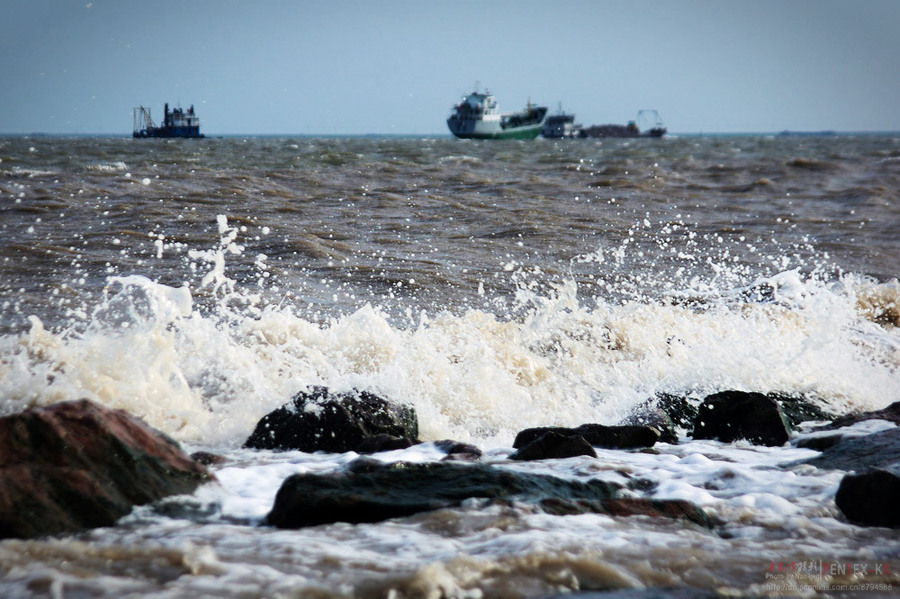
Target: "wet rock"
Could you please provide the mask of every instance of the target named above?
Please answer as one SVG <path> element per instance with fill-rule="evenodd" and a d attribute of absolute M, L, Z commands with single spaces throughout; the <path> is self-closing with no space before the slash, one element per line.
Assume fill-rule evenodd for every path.
<path fill-rule="evenodd" d="M 562 427 L 538 427 L 526 429 L 518 433 L 512 446 L 517 449 L 524 447 L 546 433 L 553 432 L 565 435 L 579 435 L 592 446 L 613 449 L 629 449 L 651 447 L 659 439 L 660 433 L 651 427 L 630 425 L 620 426 L 611 426 L 589 423 L 574 428 Z"/>
<path fill-rule="evenodd" d="M 767 396 L 777 401 L 785 418 L 788 422 L 790 426 L 795 427 L 804 422 L 832 420 L 836 415 L 825 410 L 814 400 L 805 397 L 791 396 L 775 393 Z"/>
<path fill-rule="evenodd" d="M 597 457 L 595 450 L 581 435 L 571 431 L 561 431 L 551 430 L 542 434 L 511 455 L 508 459 L 524 461 L 548 459 L 561 459 L 585 455 L 593 457 Z"/>
<path fill-rule="evenodd" d="M 804 462 L 820 468 L 861 472 L 870 468 L 885 467 L 900 462 L 900 428 L 895 428 L 868 435 L 851 437 L 844 437 L 831 447 L 827 449 L 820 455 Z"/>
<path fill-rule="evenodd" d="M 674 426 L 685 429 L 690 432 L 693 428 L 694 421 L 698 412 L 698 409 L 687 397 L 663 393 L 659 393 L 655 399 L 655 407 L 665 413 Z"/>
<path fill-rule="evenodd" d="M 365 439 L 381 434 L 408 439 L 418 439 L 418 425 L 416 413 L 412 407 L 391 402 L 366 391 L 356 391 L 348 393 L 332 393 L 327 388 L 318 386 L 299 393 L 288 403 L 263 417 L 244 444 L 244 448 L 283 450 L 298 450 L 308 452 L 321 451 L 339 453 L 356 450 Z"/>
<path fill-rule="evenodd" d="M 190 454 L 191 459 L 203 465 L 207 466 L 221 464 L 227 461 L 225 457 L 220 455 L 204 451 L 198 451 Z"/>
<path fill-rule="evenodd" d="M 417 442 L 407 438 L 384 434 L 378 434 L 367 437 L 356 447 L 355 451 L 359 453 L 374 453 L 409 448 Z"/>
<path fill-rule="evenodd" d="M 666 499 L 659 500 L 645 498 L 615 497 L 601 501 L 591 501 L 583 499 L 574 499 L 552 498 L 542 500 L 539 505 L 543 511 L 555 515 L 574 515 L 586 513 L 599 513 L 617 517 L 644 516 L 654 518 L 661 518 L 691 522 L 705 528 L 713 529 L 712 521 L 702 508 L 686 500 Z"/>
<path fill-rule="evenodd" d="M 481 464 L 466 464 L 451 462 L 378 464 L 375 460 L 368 458 L 354 462 L 345 472 L 326 475 L 310 474 L 295 474 L 286 479 L 277 493 L 273 508 L 265 520 L 268 525 L 283 528 L 298 528 L 336 522 L 362 523 L 375 522 L 437 509 L 458 506 L 469 498 L 481 498 L 490 501 L 519 501 L 537 504 L 543 499 L 582 500 L 590 504 L 596 504 L 614 496 L 619 487 L 615 484 L 597 480 L 583 482 L 560 479 L 552 476 L 519 473 Z"/>
<path fill-rule="evenodd" d="M 858 474 L 847 474 L 842 480 L 835 497 L 835 502 L 843 514 L 852 522 L 871 526 L 900 527 L 900 462 L 891 467 L 871 470 Z"/>
<path fill-rule="evenodd" d="M 433 443 L 437 448 L 445 452 L 447 455 L 445 459 L 456 459 L 470 461 L 478 461 L 483 455 L 482 450 L 474 445 L 451 440 L 440 440 Z"/>
<path fill-rule="evenodd" d="M 837 434 L 835 435 L 817 436 L 802 438 L 796 441 L 796 446 L 799 448 L 810 449 L 818 451 L 824 451 L 834 446 L 839 443 L 844 439 L 843 435 Z"/>
<path fill-rule="evenodd" d="M 706 528 L 713 528 L 709 517 L 702 508 L 686 500 L 657 500 L 642 498 L 614 498 L 604 502 L 604 506 L 609 515 L 620 516 L 633 516 L 637 515 L 690 521 Z"/>
<path fill-rule="evenodd" d="M 650 427 L 660 432 L 659 441 L 671 444 L 678 444 L 678 430 L 685 430 L 688 434 L 692 433 L 694 420 L 698 410 L 686 397 L 668 394 L 657 394 L 657 396 L 639 407 L 620 424 L 625 425 L 634 425 Z"/>
<path fill-rule="evenodd" d="M 758 445 L 780 446 L 787 442 L 789 437 L 789 426 L 776 400 L 764 394 L 738 391 L 726 391 L 707 396 L 699 408 L 693 431 L 693 439 L 715 439 L 727 443 L 742 439 Z"/>
<path fill-rule="evenodd" d="M 126 412 L 108 408 L 86 400 L 57 403 L 48 407 L 0 418 L 0 538 L 14 537 L 25 538 L 64 533 L 111 525 L 138 505 L 150 503 L 170 495 L 191 493 L 200 483 L 215 479 L 203 466 L 183 452 L 176 442 Z"/>
<path fill-rule="evenodd" d="M 817 430 L 832 430 L 849 426 L 867 420 L 885 420 L 900 425 L 900 400 L 893 403 L 881 410 L 855 413 L 846 415 L 835 419 L 829 424 L 818 428 Z"/>

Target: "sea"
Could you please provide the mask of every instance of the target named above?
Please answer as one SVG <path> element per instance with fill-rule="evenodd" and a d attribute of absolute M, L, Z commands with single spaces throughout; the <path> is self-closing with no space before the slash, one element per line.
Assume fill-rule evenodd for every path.
<path fill-rule="evenodd" d="M 111 527 L 39 539 L 0 541 L 0 596 L 7 598 L 531 598 L 596 590 L 646 598 L 652 589 L 737 596 L 890 596 L 900 588 L 900 551 L 895 530 L 852 525 L 832 500 L 844 472 L 801 464 L 820 452 L 795 446 L 816 424 L 803 424 L 783 448 L 693 440 L 689 436 L 642 451 L 598 450 L 598 456 L 528 462 L 509 461 L 516 432 L 531 426 L 623 423 L 665 393 L 696 402 L 717 391 L 739 390 L 801 397 L 833 414 L 880 409 L 900 398 L 900 134 L 831 135 L 670 135 L 661 139 L 459 140 L 448 137 L 230 137 L 195 139 L 29 136 L 0 137 L 0 416 L 82 397 L 130 412 L 179 442 L 185 450 L 217 453 L 216 482 L 136 510 Z M 657 518 L 546 514 L 528 505 L 477 503 L 371 524 L 333 524 L 286 531 L 262 525 L 282 481 L 292 473 L 340 473 L 357 455 L 242 449 L 257 420 L 313 384 L 340 392 L 361 388 L 416 408 L 422 444 L 372 456 L 384 462 L 440 461 L 439 439 L 473 443 L 484 451 L 482 462 L 507 469 L 579 480 L 635 481 L 634 496 L 692 501 L 708 512 L 714 528 Z M 850 431 L 861 435 L 895 426 L 868 420 Z"/>

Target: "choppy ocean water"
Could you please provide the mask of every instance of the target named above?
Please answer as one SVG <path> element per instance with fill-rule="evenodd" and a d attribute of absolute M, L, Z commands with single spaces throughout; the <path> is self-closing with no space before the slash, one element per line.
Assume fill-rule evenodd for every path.
<path fill-rule="evenodd" d="M 506 460 L 516 431 L 534 425 L 616 424 L 657 392 L 701 397 L 726 388 L 807 396 L 835 413 L 883 407 L 900 398 L 900 136 L 757 137 L 753 136 L 503 142 L 386 138 L 234 138 L 191 140 L 0 137 L 0 413 L 84 397 L 129 411 L 193 449 L 213 450 L 229 459 L 215 471 L 220 482 L 160 506 L 139 509 L 115 527 L 57 539 L 0 542 L 0 589 L 4 596 L 163 597 L 530 597 L 570 590 L 682 586 L 775 595 L 786 591 L 765 577 L 771 563 L 893 562 L 900 560 L 891 531 L 853 527 L 840 519 L 832 500 L 842 472 L 773 467 L 817 454 L 810 450 L 690 441 L 644 453 L 601 451 L 599 457 L 513 465 Z M 424 442 L 450 438 L 478 444 L 492 464 L 567 477 L 639 478 L 651 481 L 649 496 L 695 500 L 722 523 L 714 532 L 674 524 L 599 516 L 551 516 L 514 508 L 448 510 L 377 524 L 280 531 L 259 527 L 282 479 L 294 472 L 338 470 L 356 456 L 240 450 L 258 418 L 313 383 L 339 390 L 362 387 L 416 407 Z M 378 458 L 428 461 L 443 455 L 427 443 Z"/>

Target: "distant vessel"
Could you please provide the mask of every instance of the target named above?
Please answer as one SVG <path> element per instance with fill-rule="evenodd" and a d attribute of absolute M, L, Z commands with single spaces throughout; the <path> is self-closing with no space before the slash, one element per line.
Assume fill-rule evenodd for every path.
<path fill-rule="evenodd" d="M 543 137 L 551 139 L 572 138 L 577 137 L 581 128 L 581 124 L 575 124 L 575 115 L 562 112 L 561 105 L 557 113 L 547 117 L 542 129 L 542 133 Z"/>
<path fill-rule="evenodd" d="M 504 115 L 500 113 L 497 101 L 489 91 L 482 93 L 475 90 L 454 107 L 454 111 L 446 122 L 450 130 L 457 138 L 486 139 L 533 139 L 540 134 L 547 116 L 547 107 L 535 106 L 529 102 L 525 110 Z"/>
<path fill-rule="evenodd" d="M 637 122 L 651 122 L 649 129 L 642 131 L 636 121 L 630 121 L 627 125 L 609 124 L 592 126 L 580 129 L 578 137 L 595 138 L 602 138 L 606 137 L 623 138 L 649 137 L 658 138 L 663 137 L 667 132 L 656 110 L 641 110 L 638 114 Z"/>
<path fill-rule="evenodd" d="M 133 137 L 138 138 L 202 138 L 205 136 L 199 132 L 200 125 L 199 118 L 195 114 L 193 105 L 186 111 L 181 108 L 176 108 L 170 111 L 168 102 L 164 106 L 164 118 L 162 126 L 156 126 L 151 117 L 150 108 L 140 106 L 133 109 Z"/>

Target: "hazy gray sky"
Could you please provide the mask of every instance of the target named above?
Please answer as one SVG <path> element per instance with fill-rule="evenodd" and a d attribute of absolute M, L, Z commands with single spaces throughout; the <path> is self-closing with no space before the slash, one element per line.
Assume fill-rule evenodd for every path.
<path fill-rule="evenodd" d="M 656 109 L 672 132 L 749 132 L 791 130 L 900 130 L 900 0 L 485 0 L 321 0 L 1 0 L 0 11 L 0 133 L 131 133 L 132 106 L 150 106 L 159 121 L 164 103 L 196 108 L 206 134 L 447 134 L 446 121 L 451 105 L 478 83 L 494 92 L 503 111 L 518 110 L 529 100 L 575 113 L 581 124 L 625 123 L 646 107 Z"/>

